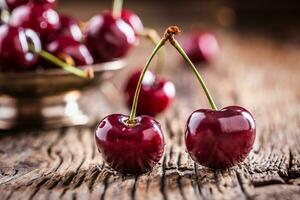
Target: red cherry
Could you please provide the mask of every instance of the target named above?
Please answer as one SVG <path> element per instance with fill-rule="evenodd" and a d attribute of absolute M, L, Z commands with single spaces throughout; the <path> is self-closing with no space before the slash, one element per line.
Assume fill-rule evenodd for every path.
<path fill-rule="evenodd" d="M 115 114 L 105 117 L 99 124 L 95 133 L 96 142 L 99 152 L 101 152 L 103 157 L 107 164 L 117 171 L 126 174 L 138 174 L 146 172 L 150 170 L 158 163 L 162 156 L 164 151 L 164 140 L 160 125 L 160 124 L 150 117 L 146 116 L 141 116 L 136 118 L 136 123 L 130 126 L 126 123 L 129 117 L 121 114 Z"/>
<path fill-rule="evenodd" d="M 24 5 L 31 2 L 35 4 L 48 4 L 50 6 L 54 7 L 55 1 L 56 0 L 1 0 L 4 2 L 0 3 L 0 7 L 6 9 L 10 10 L 11 11 L 18 7 L 22 5 Z"/>
<path fill-rule="evenodd" d="M 216 57 L 219 52 L 219 44 L 214 34 L 207 32 L 199 32 L 195 33 L 191 33 L 187 38 L 186 37 L 183 44 L 183 48 L 186 52 L 188 56 L 191 60 L 193 62 L 210 62 Z"/>
<path fill-rule="evenodd" d="M 30 69 L 34 68 L 37 63 L 38 59 L 38 55 L 32 53 L 29 49 L 29 44 L 34 48 L 35 52 L 39 52 L 41 49 L 41 43 L 39 38 L 37 34 L 33 30 L 20 28 L 12 27 L 8 25 L 2 25 L 0 28 L 0 61 L 2 70 L 26 69 Z"/>
<path fill-rule="evenodd" d="M 80 42 L 77 41 L 70 37 L 66 36 L 63 36 L 59 37 L 50 43 L 46 46 L 46 50 L 51 53 L 60 58 L 64 56 L 70 56 L 74 61 L 76 66 L 80 66 L 89 65 L 93 64 L 94 61 L 92 56 L 88 49 L 85 45 Z"/>
<path fill-rule="evenodd" d="M 235 106 L 230 106 L 218 111 L 203 109 L 198 110 L 191 114 L 187 122 L 187 128 L 185 136 L 185 142 L 188 151 L 193 160 L 202 165 L 212 168 L 226 168 L 231 167 L 243 161 L 252 149 L 255 140 L 256 132 L 256 127 L 255 122 L 252 116 L 248 111 L 241 107 Z"/>
<path fill-rule="evenodd" d="M 125 56 L 128 52 L 130 48 L 135 44 L 136 38 L 133 29 L 125 22 L 120 18 L 114 18 L 111 12 L 107 11 L 100 15 L 94 16 L 90 21 L 87 30 L 87 44 L 90 50 L 92 49 L 95 57 L 100 60 L 111 60 Z"/>
<path fill-rule="evenodd" d="M 143 32 L 144 28 L 143 24 L 140 18 L 133 12 L 129 10 L 123 9 L 121 13 L 121 18 L 128 24 L 132 27 L 136 35 L 138 35 Z"/>
<path fill-rule="evenodd" d="M 55 33 L 60 27 L 60 21 L 58 13 L 54 10 L 47 6 L 43 4 L 42 5 L 38 4 L 26 4 L 28 5 L 21 6 L 17 8 L 13 11 L 9 22 L 11 26 L 30 28 L 34 30 L 38 33 L 39 33 L 43 41 L 46 40 L 48 35 L 51 34 Z"/>
<path fill-rule="evenodd" d="M 175 87 L 173 83 L 164 79 L 157 75 L 154 75 L 151 71 L 147 71 L 143 80 L 138 102 L 137 111 L 137 115 L 144 115 L 155 116 L 164 111 L 169 107 L 172 101 L 175 96 Z M 142 71 L 138 70 L 131 76 L 125 88 L 125 95 L 127 104 L 130 109 L 133 102 L 135 92 L 141 72 Z"/>

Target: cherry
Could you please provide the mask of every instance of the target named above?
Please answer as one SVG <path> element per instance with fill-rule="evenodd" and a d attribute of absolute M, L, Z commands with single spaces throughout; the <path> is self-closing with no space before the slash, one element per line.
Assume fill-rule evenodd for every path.
<path fill-rule="evenodd" d="M 135 34 L 132 28 L 123 20 L 119 17 L 114 17 L 111 12 L 107 11 L 102 14 L 95 16 L 90 20 L 87 30 L 87 46 L 92 50 L 95 57 L 100 60 L 111 60 L 125 56 L 129 50 L 134 44 L 136 40 Z"/>
<path fill-rule="evenodd" d="M 21 69 L 30 69 L 34 68 L 37 63 L 38 59 L 38 55 L 35 54 L 30 51 L 30 46 L 35 52 L 39 52 L 41 49 L 41 43 L 39 38 L 37 34 L 32 30 L 19 27 L 12 27 L 8 25 L 2 25 L 0 28 L 0 61 L 2 69 L 6 71 L 8 70 Z"/>
<path fill-rule="evenodd" d="M 55 0 L 3 0 L 2 5 L 0 2 L 0 7 L 7 9 L 11 11 L 18 7 L 22 5 L 24 5 L 28 3 L 41 4 L 46 4 L 50 6 L 54 6 L 55 2 Z"/>
<path fill-rule="evenodd" d="M 85 45 L 80 42 L 77 41 L 70 37 L 66 36 L 60 36 L 55 40 L 50 43 L 46 46 L 46 50 L 51 53 L 60 58 L 63 60 L 66 59 L 70 58 L 76 63 L 71 63 L 77 66 L 91 65 L 94 61 L 88 49 Z"/>
<path fill-rule="evenodd" d="M 137 109 L 137 115 L 144 115 L 155 116 L 160 113 L 164 111 L 171 103 L 175 95 L 175 87 L 173 83 L 164 79 L 157 75 L 156 75 L 149 71 L 147 71 L 143 80 L 139 97 L 140 99 Z M 129 79 L 125 88 L 125 95 L 128 108 L 131 107 L 133 102 L 135 91 L 141 73 L 140 69 L 134 73 L 132 75 Z"/>
<path fill-rule="evenodd" d="M 140 18 L 133 12 L 131 10 L 123 9 L 121 12 L 121 17 L 125 22 L 131 26 L 134 31 L 137 37 L 140 33 L 142 33 L 144 29 L 144 28 L 143 24 Z"/>
<path fill-rule="evenodd" d="M 203 109 L 198 110 L 191 114 L 187 122 L 187 127 L 185 135 L 185 142 L 188 151 L 193 160 L 202 165 L 212 168 L 226 168 L 231 167 L 243 161 L 247 156 L 251 150 L 256 137 L 255 126 L 255 122 L 252 116 L 248 111 L 241 107 L 235 106 L 230 106 L 218 111 Z"/>
<path fill-rule="evenodd" d="M 114 114 L 106 117 L 100 122 L 95 133 L 96 141 L 97 146 L 107 164 L 116 170 L 124 174 L 138 174 L 146 172 L 150 170 L 158 163 L 162 156 L 164 151 L 164 138 L 159 123 L 147 116 L 143 116 L 137 117 L 134 124 L 128 124 L 129 116 L 118 114 Z"/>
<path fill-rule="evenodd" d="M 30 28 L 34 30 L 38 33 L 39 33 L 42 40 L 46 40 L 48 35 L 51 34 L 55 33 L 60 27 L 60 21 L 58 13 L 50 7 L 43 4 L 29 4 L 18 7 L 12 13 L 9 23 L 13 26 L 20 27 Z"/>
<path fill-rule="evenodd" d="M 193 62 L 211 62 L 217 55 L 219 51 L 219 44 L 217 40 L 215 35 L 212 33 L 203 31 L 201 32 L 197 32 L 189 34 L 185 39 L 183 44 L 183 48 L 186 52 L 188 56 L 191 60 Z"/>

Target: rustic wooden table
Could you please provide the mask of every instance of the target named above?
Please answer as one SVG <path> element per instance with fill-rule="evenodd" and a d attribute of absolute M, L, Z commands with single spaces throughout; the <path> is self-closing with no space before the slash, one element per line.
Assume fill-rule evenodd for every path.
<path fill-rule="evenodd" d="M 158 118 L 162 125 L 167 143 L 163 159 L 152 172 L 143 175 L 123 177 L 117 174 L 107 167 L 96 150 L 94 143 L 94 126 L 88 127 L 77 127 L 43 131 L 28 131 L 0 136 L 0 189 L 1 199 L 106 199 L 265 199 L 300 199 L 300 113 L 299 48 L 280 42 L 275 42 L 267 38 L 250 35 L 243 35 L 232 33 L 224 33 L 221 38 L 223 46 L 222 52 L 218 60 L 211 66 L 202 68 L 201 71 L 217 101 L 219 107 L 235 104 L 241 105 L 252 111 L 256 119 L 257 125 L 257 137 L 254 149 L 248 158 L 243 164 L 227 170 L 211 170 L 195 164 L 186 153 L 183 138 L 185 122 L 190 112 L 198 108 L 207 106 L 206 100 L 201 89 L 186 66 L 178 63 L 179 58 L 174 50 L 170 50 L 167 68 L 165 74 L 177 84 L 177 97 L 171 109 L 166 113 Z M 112 84 L 107 83 L 94 93 L 102 93 L 101 98 L 93 100 L 102 116 L 112 112 L 129 112 L 123 107 L 120 91 L 122 83 L 118 80 L 125 80 L 126 75 L 132 68 L 117 74 L 114 80 L 115 90 Z M 151 50 L 146 44 L 134 52 L 131 61 L 136 66 L 145 62 L 146 54 Z"/>
<path fill-rule="evenodd" d="M 107 167 L 98 153 L 94 143 L 94 132 L 95 126 L 87 126 L 48 130 L 24 131 L 16 133 L 3 132 L 0 138 L 0 199 L 157 199 L 275 199 L 300 199 L 300 46 L 284 42 L 275 41 L 265 36 L 227 32 L 219 32 L 223 50 L 215 63 L 208 67 L 202 66 L 201 71 L 216 100 L 219 107 L 236 104 L 246 107 L 254 114 L 257 125 L 257 139 L 253 150 L 246 161 L 240 165 L 227 170 L 212 170 L 195 164 L 189 157 L 185 150 L 183 139 L 186 119 L 192 111 L 198 108 L 208 106 L 202 90 L 193 76 L 174 50 L 169 50 L 165 74 L 176 83 L 177 97 L 171 108 L 157 119 L 161 123 L 165 136 L 166 144 L 164 157 L 152 172 L 138 176 L 121 176 Z M 101 116 L 111 113 L 120 112 L 128 113 L 124 106 L 120 91 L 128 73 L 136 66 L 143 65 L 152 47 L 145 43 L 132 53 L 130 61 L 131 67 L 115 76 L 113 84 L 109 83 L 102 85 L 100 89 L 93 92 L 97 98 L 91 99 L 89 105 L 94 106 Z"/>

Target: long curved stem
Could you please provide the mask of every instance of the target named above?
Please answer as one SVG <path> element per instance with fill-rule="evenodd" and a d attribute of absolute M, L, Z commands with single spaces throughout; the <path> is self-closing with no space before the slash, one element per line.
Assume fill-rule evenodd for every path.
<path fill-rule="evenodd" d="M 123 5 L 123 0 L 113 0 L 112 14 L 114 18 L 117 18 L 121 16 L 122 9 Z"/>
<path fill-rule="evenodd" d="M 85 78 L 93 78 L 94 75 L 93 72 L 92 68 L 88 68 L 84 70 L 82 70 L 73 66 L 69 65 L 66 63 L 62 61 L 53 55 L 43 50 L 39 51 L 41 52 L 34 52 L 36 53 L 43 58 L 58 66 L 71 73 L 80 77 Z"/>
<path fill-rule="evenodd" d="M 160 41 L 160 37 L 156 30 L 149 28 L 145 28 L 144 30 L 140 35 L 148 39 L 155 45 L 157 45 L 159 42 Z M 164 66 L 165 62 L 165 49 L 163 48 L 162 47 L 158 53 L 158 57 L 156 71 L 157 74 L 160 74 Z"/>
<path fill-rule="evenodd" d="M 166 41 L 166 39 L 164 38 L 159 41 L 159 42 L 156 46 L 149 58 L 141 74 L 135 91 L 134 98 L 131 111 L 130 113 L 129 124 L 134 124 L 135 122 L 136 113 L 139 96 L 142 84 L 142 82 L 147 71 L 154 57 L 157 53 L 164 45 Z"/>
<path fill-rule="evenodd" d="M 214 110 L 218 110 L 216 105 L 215 104 L 211 95 L 203 79 L 199 73 L 194 65 L 186 54 L 183 49 L 180 45 L 175 38 L 171 37 L 173 38 L 170 41 L 170 42 L 177 50 L 182 56 L 184 59 L 188 64 L 197 78 L 205 93 L 207 97 L 211 107 Z"/>

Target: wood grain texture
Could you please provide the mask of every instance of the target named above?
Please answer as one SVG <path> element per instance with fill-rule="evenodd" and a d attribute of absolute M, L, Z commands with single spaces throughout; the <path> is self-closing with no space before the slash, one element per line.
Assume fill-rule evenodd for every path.
<path fill-rule="evenodd" d="M 290 46 L 280 43 L 275 43 L 266 38 L 249 35 L 239 35 L 231 33 L 224 33 L 222 39 L 223 46 L 222 53 L 217 61 L 210 67 L 203 66 L 200 70 L 212 91 L 219 107 L 236 104 L 246 107 L 254 114 L 257 124 L 257 137 L 254 149 L 246 161 L 240 165 L 227 170 L 212 170 L 195 164 L 186 153 L 183 139 L 186 119 L 193 110 L 202 107 L 208 107 L 207 102 L 201 89 L 196 80 L 174 51 L 170 50 L 166 75 L 176 83 L 177 97 L 171 109 L 157 119 L 162 125 L 166 140 L 165 155 L 153 171 L 136 177 L 128 176 L 122 176 L 106 166 L 96 148 L 94 144 L 94 130 L 95 126 L 66 128 L 58 130 L 40 131 L 30 131 L 0 136 L 0 199 L 138 199 L 168 199 L 172 200 L 213 199 L 300 199 L 300 70 L 299 49 L 295 46 Z M 91 100 L 102 102 L 89 105 L 97 105 L 102 116 L 112 112 L 128 112 L 122 104 L 121 87 L 127 75 L 133 68 L 129 68 L 116 76 L 113 85 L 109 83 L 103 85 L 99 91 L 104 98 Z M 143 64 L 149 51 L 149 46 L 142 46 L 131 54 L 140 56 L 132 56 L 131 62 L 137 66 Z"/>

